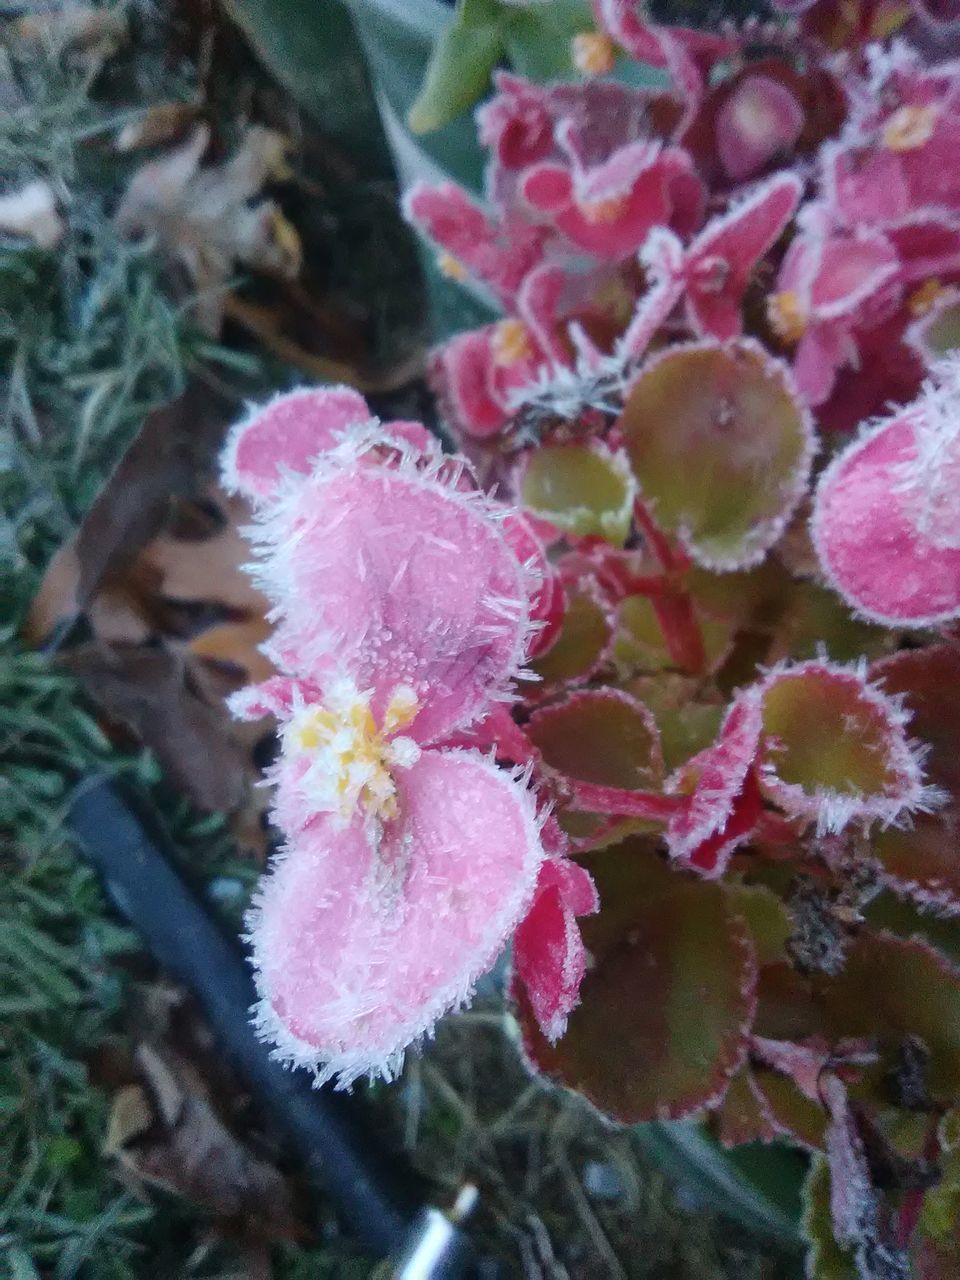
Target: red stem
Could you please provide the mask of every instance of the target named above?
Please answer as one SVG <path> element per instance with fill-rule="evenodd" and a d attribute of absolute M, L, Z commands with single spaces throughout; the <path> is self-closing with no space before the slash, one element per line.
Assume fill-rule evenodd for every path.
<path fill-rule="evenodd" d="M 665 796 L 652 793 L 571 780 L 572 790 L 571 807 L 578 811 L 617 816 L 664 821 L 684 804 L 683 797 Z"/>

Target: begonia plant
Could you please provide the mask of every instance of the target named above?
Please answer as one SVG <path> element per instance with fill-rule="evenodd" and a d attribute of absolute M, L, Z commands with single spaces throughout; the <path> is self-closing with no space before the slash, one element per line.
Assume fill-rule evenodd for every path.
<path fill-rule="evenodd" d="M 444 342 L 429 361 L 438 407 L 460 452 L 445 455 L 418 423 L 379 422 L 349 388 L 301 389 L 256 410 L 234 430 L 223 461 L 226 481 L 255 505 L 255 575 L 274 601 L 273 678 L 235 697 L 236 713 L 279 721 L 275 817 L 286 841 L 249 917 L 262 1032 L 283 1058 L 345 1086 L 362 1075 L 394 1077 L 404 1057 L 512 943 L 511 997 L 528 1063 L 623 1123 L 697 1117 L 724 1146 L 787 1141 L 810 1155 L 805 1214 L 811 1277 L 933 1278 L 960 1275 L 960 607 L 960 70 L 952 14 L 867 0 L 790 3 L 778 22 L 703 32 L 654 25 L 632 0 L 594 0 L 595 29 L 576 33 L 571 53 L 582 82 L 539 84 L 502 71 L 477 121 L 490 156 L 484 205 L 450 183 L 414 186 L 404 205 L 448 272 L 499 305 L 503 318 Z M 632 59 L 660 77 L 649 78 L 616 76 Z"/>

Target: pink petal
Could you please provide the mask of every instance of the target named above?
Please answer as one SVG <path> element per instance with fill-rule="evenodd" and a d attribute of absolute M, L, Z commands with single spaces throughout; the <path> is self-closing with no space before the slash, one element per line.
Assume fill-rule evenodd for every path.
<path fill-rule="evenodd" d="M 719 111 L 716 122 L 716 140 L 721 163 L 728 176 L 737 183 L 754 176 L 779 156 L 786 156 L 793 150 L 803 128 L 804 113 L 794 94 L 785 86 L 767 76 L 757 74 L 744 77 Z"/>
<path fill-rule="evenodd" d="M 545 1036 L 553 1043 L 564 1033 L 568 1017 L 579 1001 L 579 991 L 586 969 L 586 954 L 581 935 L 573 913 L 565 908 L 559 888 L 551 886 L 539 890 L 530 910 L 516 930 L 514 946 L 514 963 L 516 976 L 527 989 L 534 1015 Z"/>
<path fill-rule="evenodd" d="M 875 427 L 840 454 L 825 472 L 818 487 L 811 527 L 820 561 L 833 586 L 858 612 L 887 626 L 932 625 L 960 616 L 960 546 L 939 545 L 924 529 L 924 501 L 931 489 L 918 470 L 917 416 L 907 411 Z M 945 478 L 945 496 L 960 494 L 960 463 L 955 452 Z M 960 512 L 955 511 L 955 531 L 960 529 Z M 911 471 L 918 476 L 919 484 L 910 485 Z"/>
<path fill-rule="evenodd" d="M 532 659 L 550 648 L 561 629 L 566 606 L 565 595 L 560 579 L 547 558 L 545 549 L 530 519 L 525 514 L 515 513 L 508 516 L 504 523 L 504 534 L 519 563 L 529 567 L 531 577 L 538 583 L 530 599 L 530 620 L 539 626 L 531 642 L 529 655 Z"/>
<path fill-rule="evenodd" d="M 777 241 L 795 212 L 803 190 L 801 180 L 792 174 L 780 174 L 758 187 L 747 199 L 734 206 L 722 217 L 713 219 L 690 247 L 687 257 L 686 272 L 690 284 L 688 296 L 693 326 L 699 335 L 725 340 L 739 336 L 742 330 L 741 305 L 743 296 L 755 267 Z"/>
<path fill-rule="evenodd" d="M 534 210 L 546 214 L 554 214 L 566 208 L 572 198 L 573 185 L 570 171 L 563 165 L 551 163 L 544 163 L 533 166 L 522 176 L 520 187 L 520 192 L 522 196 Z"/>
<path fill-rule="evenodd" d="M 614 39 L 635 59 L 659 67 L 666 65 L 662 36 L 659 31 L 640 16 L 641 7 L 636 0 L 591 0 L 597 25 Z"/>
<path fill-rule="evenodd" d="M 490 966 L 530 904 L 543 854 L 531 795 L 509 775 L 473 753 L 427 751 L 411 769 L 396 771 L 400 815 L 377 836 L 359 816 L 345 829 L 321 818 L 301 833 L 264 879 L 249 923 L 260 996 L 257 1027 L 286 1061 L 313 1067 L 320 1081 L 336 1077 L 341 1088 L 364 1074 L 393 1077 L 399 1069 L 405 1048 L 431 1032 L 438 1017 L 469 999 L 474 981 Z"/>
<path fill-rule="evenodd" d="M 813 325 L 804 333 L 797 348 L 793 368 L 794 377 L 798 390 L 811 407 L 817 407 L 829 399 L 834 387 L 838 371 L 856 355 L 856 347 L 842 322 Z"/>
<path fill-rule="evenodd" d="M 831 235 L 821 244 L 818 268 L 811 286 L 811 307 L 818 318 L 825 320 L 851 315 L 871 300 L 896 276 L 899 264 L 895 249 L 884 234 L 864 228 L 851 235 Z"/>
<path fill-rule="evenodd" d="M 928 278 L 960 271 L 960 217 L 941 212 L 920 210 L 885 230 L 899 257 L 901 277 L 908 282 L 922 282 Z"/>
<path fill-rule="evenodd" d="M 749 795 L 749 778 L 760 746 L 762 723 L 760 698 L 753 690 L 747 690 L 734 701 L 727 713 L 716 742 L 680 767 L 667 783 L 667 790 L 689 797 L 686 805 L 672 816 L 666 829 L 666 842 L 671 856 L 700 870 L 711 877 L 721 875 L 735 847 L 749 836 L 755 809 Z M 748 795 L 746 805 L 740 800 L 746 791 Z"/>
<path fill-rule="evenodd" d="M 229 697 L 228 703 L 231 713 L 237 718 L 243 720 L 257 720 L 270 716 L 280 720 L 288 719 L 298 702 L 314 702 L 320 697 L 319 687 L 292 676 L 278 674 L 258 684 L 245 687 Z"/>
<path fill-rule="evenodd" d="M 263 529 L 263 582 L 277 599 L 281 618 L 271 646 L 281 666 L 321 682 L 340 669 L 349 673 L 360 688 L 374 690 L 373 711 L 378 720 L 397 685 L 411 685 L 421 703 L 414 725 L 414 737 L 425 743 L 473 720 L 495 696 L 503 696 L 524 660 L 528 634 L 529 593 L 533 585 L 503 536 L 500 509 L 480 493 L 457 490 L 457 478 L 439 459 L 433 467 L 372 468 L 345 448 L 326 457 L 321 467 L 269 515 Z"/>
<path fill-rule="evenodd" d="M 504 403 L 493 395 L 491 329 L 487 327 L 457 336 L 439 348 L 433 373 L 441 401 L 448 400 L 454 424 L 468 435 L 481 439 L 496 435 L 508 421 L 509 415 Z"/>
<path fill-rule="evenodd" d="M 568 364 L 568 353 L 563 343 L 557 335 L 561 300 L 568 282 L 568 272 L 563 268 L 553 264 L 542 264 L 534 269 L 526 276 L 517 293 L 516 306 L 517 313 L 542 350 L 558 363 Z"/>
<path fill-rule="evenodd" d="M 350 428 L 371 421 L 373 416 L 363 397 L 350 387 L 341 386 L 302 389 L 277 396 L 234 427 L 227 438 L 222 460 L 223 482 L 230 491 L 242 493 L 255 501 L 270 498 L 285 471 L 308 474 L 314 460 L 337 443 L 339 435 Z"/>

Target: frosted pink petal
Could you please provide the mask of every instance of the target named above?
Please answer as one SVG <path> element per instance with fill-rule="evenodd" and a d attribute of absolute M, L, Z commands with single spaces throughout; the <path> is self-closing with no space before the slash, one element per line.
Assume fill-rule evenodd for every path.
<path fill-rule="evenodd" d="M 592 6 L 597 24 L 634 58 L 658 67 L 666 66 L 666 58 L 661 34 L 640 15 L 642 9 L 636 0 L 592 0 Z"/>
<path fill-rule="evenodd" d="M 960 616 L 960 546 L 938 545 L 923 528 L 923 492 L 908 483 L 911 470 L 916 471 L 919 456 L 915 414 L 905 412 L 873 429 L 846 449 L 825 472 L 818 487 L 811 527 L 821 563 L 835 589 L 859 612 L 886 625 L 931 625 Z M 960 492 L 960 461 L 953 457 L 951 483 L 954 495 Z"/>
<path fill-rule="evenodd" d="M 484 328 L 459 335 L 448 342 L 436 352 L 440 385 L 438 389 L 442 399 L 448 399 L 456 425 L 470 436 L 480 439 L 497 434 L 507 422 L 509 416 L 505 404 L 494 395 L 492 373 L 493 359 L 490 328 Z"/>
<path fill-rule="evenodd" d="M 374 690 L 373 711 L 378 720 L 397 685 L 411 685 L 421 702 L 412 733 L 423 744 L 475 719 L 492 697 L 504 694 L 526 658 L 530 582 L 503 535 L 499 509 L 479 493 L 461 491 L 434 471 L 409 464 L 399 470 L 365 466 L 349 450 L 328 455 L 321 467 L 268 515 L 263 528 L 262 582 L 276 597 L 281 618 L 271 645 L 280 666 L 320 682 L 342 668 L 360 688 Z"/>
<path fill-rule="evenodd" d="M 529 518 L 525 514 L 516 513 L 508 516 L 504 523 L 504 534 L 518 561 L 523 565 L 529 565 L 532 576 L 537 584 L 530 599 L 530 621 L 540 626 L 531 640 L 529 657 L 535 657 L 547 650 L 557 637 L 562 625 L 566 604 L 562 583 L 547 558 L 545 549 Z"/>
<path fill-rule="evenodd" d="M 258 1023 L 261 1034 L 291 1063 L 313 1066 L 321 1079 L 336 1077 L 342 1086 L 365 1074 L 395 1076 L 406 1047 L 431 1031 L 438 1017 L 470 997 L 474 981 L 490 966 L 530 904 L 543 854 L 531 797 L 524 786 L 474 753 L 427 751 L 412 768 L 395 772 L 400 812 L 376 840 L 359 817 L 344 829 L 323 818 L 304 830 L 264 879 L 250 922 L 259 993 Z"/>
<path fill-rule="evenodd" d="M 761 185 L 743 202 L 734 206 L 722 217 L 713 219 L 691 245 L 686 257 L 685 270 L 688 283 L 688 303 L 694 328 L 699 336 L 711 336 L 723 341 L 739 336 L 742 330 L 741 304 L 750 278 L 759 261 L 775 244 L 795 212 L 802 193 L 802 183 L 794 174 L 781 174 Z"/>
<path fill-rule="evenodd" d="M 223 478 L 227 488 L 256 500 L 266 499 L 273 493 L 284 472 L 308 473 L 315 458 L 337 444 L 339 435 L 350 428 L 370 421 L 373 416 L 364 398 L 355 389 L 340 387 L 305 388 L 279 395 L 236 425 L 229 434 L 222 458 Z"/>
<path fill-rule="evenodd" d="M 228 704 L 233 715 L 242 720 L 256 720 L 269 716 L 282 720 L 288 718 L 298 702 L 316 701 L 320 692 L 318 687 L 295 677 L 284 675 L 276 675 L 258 684 L 245 687 L 228 698 Z"/>
<path fill-rule="evenodd" d="M 525 278 L 517 293 L 516 306 L 517 312 L 542 350 L 559 363 L 566 364 L 569 360 L 568 352 L 557 334 L 561 303 L 568 281 L 568 272 L 563 268 L 553 264 L 542 264 L 531 271 Z"/>
<path fill-rule="evenodd" d="M 727 712 L 716 742 L 680 767 L 667 782 L 667 791 L 688 796 L 687 804 L 670 818 L 666 831 L 666 842 L 671 856 L 712 876 L 721 875 L 736 846 L 748 837 L 756 812 L 748 794 L 746 804 L 740 799 L 748 789 L 748 776 L 755 763 L 761 740 L 762 723 L 760 699 L 753 689 L 738 696 Z"/>
<path fill-rule="evenodd" d="M 728 176 L 735 182 L 741 182 L 754 176 L 779 156 L 788 156 L 798 140 L 804 124 L 804 113 L 794 94 L 784 85 L 761 73 L 744 77 L 719 111 L 716 122 L 716 140 L 721 163 Z"/>

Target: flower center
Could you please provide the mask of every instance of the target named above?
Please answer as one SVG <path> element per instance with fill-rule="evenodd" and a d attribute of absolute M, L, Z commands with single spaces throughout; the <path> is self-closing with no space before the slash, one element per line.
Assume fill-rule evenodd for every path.
<path fill-rule="evenodd" d="M 437 255 L 436 262 L 439 271 L 446 277 L 455 281 L 461 282 L 467 279 L 468 273 L 464 265 L 452 254 L 444 250 Z"/>
<path fill-rule="evenodd" d="M 580 212 L 586 221 L 592 224 L 602 224 L 613 223 L 623 215 L 628 203 L 628 196 L 622 195 L 595 200 L 579 200 L 577 204 Z"/>
<path fill-rule="evenodd" d="M 937 114 L 935 108 L 928 106 L 908 106 L 900 107 L 889 119 L 883 129 L 882 138 L 884 147 L 895 152 L 914 150 L 928 142 L 933 133 Z"/>
<path fill-rule="evenodd" d="M 415 694 L 409 686 L 399 686 L 392 695 L 379 728 L 370 707 L 370 693 L 361 693 L 350 680 L 339 681 L 331 688 L 326 703 L 304 706 L 295 713 L 284 731 L 284 745 L 290 753 L 307 761 L 301 784 L 319 812 L 335 813 L 344 821 L 349 821 L 359 805 L 367 815 L 388 821 L 397 815 L 396 788 L 392 772 L 396 767 L 409 767 L 419 759 L 420 749 L 412 739 L 395 735 L 413 719 L 419 705 Z"/>
<path fill-rule="evenodd" d="M 532 357 L 534 353 L 528 332 L 523 322 L 516 318 L 510 318 L 496 323 L 492 337 L 492 350 L 495 363 L 500 366 L 509 366 Z"/>
<path fill-rule="evenodd" d="M 796 343 L 803 335 L 807 326 L 807 317 L 798 294 L 792 290 L 783 290 L 771 296 L 768 300 L 768 315 L 770 322 L 779 337 L 788 343 Z"/>
<path fill-rule="evenodd" d="M 571 43 L 571 57 L 574 65 L 584 76 L 596 76 L 606 74 L 613 70 L 615 59 L 615 50 L 612 40 L 606 35 L 596 32 L 582 32 L 573 37 Z"/>
<path fill-rule="evenodd" d="M 907 299 L 907 306 L 912 315 L 919 317 L 929 313 L 942 296 L 953 291 L 936 278 L 932 278 L 926 281 L 909 295 Z"/>

